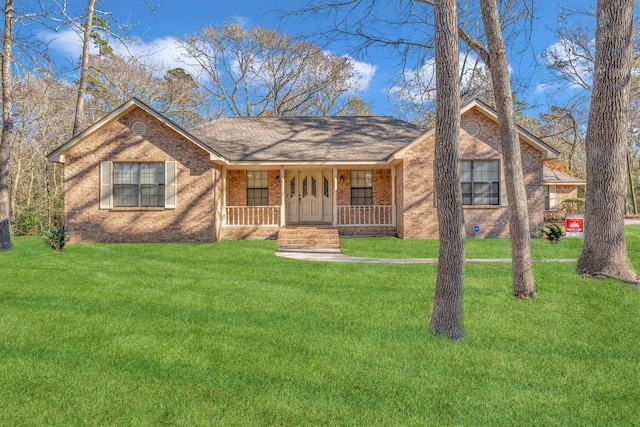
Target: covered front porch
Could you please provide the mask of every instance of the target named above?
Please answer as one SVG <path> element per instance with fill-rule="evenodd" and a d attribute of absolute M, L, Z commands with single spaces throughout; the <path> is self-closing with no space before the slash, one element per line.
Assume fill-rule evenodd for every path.
<path fill-rule="evenodd" d="M 328 167 L 324 165 L 312 166 L 292 165 L 278 169 L 236 168 L 222 168 L 223 204 L 221 223 L 223 239 L 246 238 L 267 238 L 276 236 L 280 228 L 293 225 L 303 226 L 307 225 L 330 226 L 339 230 L 341 235 L 396 235 L 397 219 L 396 196 L 396 167 L 392 165 L 382 168 L 371 165 L 351 165 Z"/>

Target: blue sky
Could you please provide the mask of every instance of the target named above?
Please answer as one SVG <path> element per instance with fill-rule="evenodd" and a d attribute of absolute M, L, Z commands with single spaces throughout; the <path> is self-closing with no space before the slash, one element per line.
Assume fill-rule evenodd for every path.
<path fill-rule="evenodd" d="M 285 31 L 291 34 L 299 34 L 313 30 L 311 20 L 304 21 L 292 18 L 283 21 L 275 10 L 290 10 L 303 6 L 307 0 L 147 0 L 158 7 L 153 15 L 142 0 L 102 0 L 99 5 L 102 9 L 112 11 L 117 21 L 133 23 L 132 34 L 140 40 L 132 49 L 135 55 L 146 56 L 148 61 L 171 66 L 185 66 L 175 60 L 179 55 L 175 43 L 175 38 L 187 34 L 196 32 L 208 25 L 219 25 L 226 21 L 237 21 L 247 28 L 256 26 Z M 555 27 L 559 1 L 537 0 L 536 5 L 537 18 L 534 23 L 533 50 L 524 57 L 510 62 L 512 73 L 530 82 L 528 92 L 519 95 L 531 104 L 538 103 L 544 106 L 528 113 L 534 115 L 539 111 L 545 111 L 546 96 L 558 93 L 558 85 L 543 85 L 549 76 L 541 66 L 535 66 L 532 61 L 533 55 L 538 55 L 547 47 L 556 42 L 552 29 Z M 392 80 L 400 68 L 397 62 L 390 60 L 387 53 L 369 51 L 369 55 L 357 58 L 356 63 L 359 74 L 359 95 L 372 105 L 375 114 L 393 114 L 393 107 L 389 105 L 386 94 L 392 84 Z M 57 34 L 53 46 L 71 63 L 79 57 L 80 43 L 76 35 L 70 31 Z M 347 47 L 332 43 L 328 48 L 336 55 L 351 55 Z"/>

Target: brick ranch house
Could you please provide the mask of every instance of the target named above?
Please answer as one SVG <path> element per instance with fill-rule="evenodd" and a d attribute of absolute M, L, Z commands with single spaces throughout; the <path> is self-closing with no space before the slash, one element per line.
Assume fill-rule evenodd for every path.
<path fill-rule="evenodd" d="M 47 160 L 64 164 L 66 231 L 71 242 L 210 242 L 228 239 L 276 237 L 282 227 L 308 224 L 336 228 L 341 235 L 396 235 L 402 238 L 437 238 L 438 231 L 434 185 L 434 132 L 392 117 L 234 117 L 222 118 L 188 131 L 183 129 L 139 100 L 132 99 L 50 153 Z M 461 109 L 460 160 L 466 234 L 493 237 L 508 237 L 508 209 L 505 189 L 500 140 L 495 111 L 476 100 Z M 558 157 L 555 150 L 524 129 L 519 131 L 532 234 L 542 227 L 545 198 L 543 160 Z M 474 233 L 474 224 L 480 227 L 480 233 Z"/>
<path fill-rule="evenodd" d="M 543 172 L 544 196 L 544 214 L 545 220 L 555 220 L 553 221 L 563 220 L 566 210 L 563 202 L 567 199 L 574 199 L 578 197 L 578 187 L 587 185 L 585 181 L 581 179 L 556 170 L 544 167 Z"/>

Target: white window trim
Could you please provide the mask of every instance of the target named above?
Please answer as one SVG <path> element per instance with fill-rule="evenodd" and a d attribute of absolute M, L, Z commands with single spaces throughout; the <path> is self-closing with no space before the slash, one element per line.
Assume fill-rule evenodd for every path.
<path fill-rule="evenodd" d="M 503 163 L 503 161 L 498 159 L 488 159 L 478 158 L 468 159 L 459 159 L 459 163 L 466 161 L 475 162 L 494 161 L 498 161 L 499 171 L 499 178 L 498 182 L 499 186 L 498 199 L 498 204 L 463 204 L 463 208 L 482 208 L 489 207 L 508 206 L 507 199 Z M 462 176 L 460 176 L 460 186 L 462 183 Z"/>
<path fill-rule="evenodd" d="M 102 161 L 100 165 L 99 180 L 100 178 L 99 193 L 99 209 L 113 209 L 113 162 L 109 161 Z M 177 173 L 175 161 L 165 161 L 165 198 L 164 209 L 175 209 L 177 204 Z M 144 208 L 135 208 L 138 209 L 146 209 Z"/>
<path fill-rule="evenodd" d="M 554 184 L 548 184 L 550 185 L 545 185 L 546 190 L 547 188 L 548 194 L 547 193 L 548 200 L 548 209 L 546 210 L 557 210 L 556 191 L 556 185 Z"/>

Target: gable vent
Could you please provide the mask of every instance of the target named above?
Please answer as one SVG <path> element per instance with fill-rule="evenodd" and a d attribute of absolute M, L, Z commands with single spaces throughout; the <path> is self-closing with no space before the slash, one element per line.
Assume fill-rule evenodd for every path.
<path fill-rule="evenodd" d="M 475 122 L 468 122 L 465 126 L 465 130 L 468 134 L 472 136 L 476 136 L 479 134 L 480 128 L 479 124 Z"/>
<path fill-rule="evenodd" d="M 131 127 L 131 130 L 134 135 L 141 136 L 145 134 L 147 129 L 146 124 L 140 121 L 135 121 Z"/>

